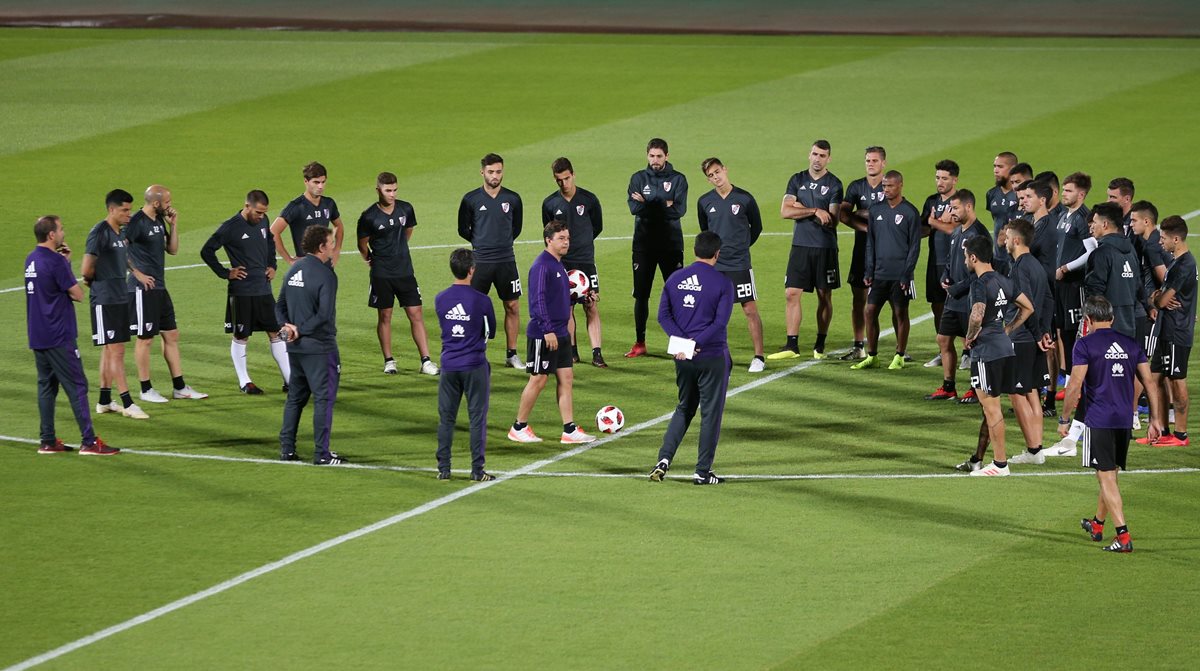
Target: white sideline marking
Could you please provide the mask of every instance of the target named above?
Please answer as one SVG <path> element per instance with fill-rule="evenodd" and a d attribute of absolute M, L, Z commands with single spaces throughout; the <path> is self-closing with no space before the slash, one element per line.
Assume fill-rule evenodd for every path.
<path fill-rule="evenodd" d="M 1181 216 L 1185 220 L 1190 220 L 1195 217 L 1200 216 L 1200 209 L 1198 209 Z M 1193 237 L 1190 234 L 1189 237 Z"/>
<path fill-rule="evenodd" d="M 5 671 L 22 671 L 58 658 L 69 653 L 146 623 L 331 548 L 434 510 L 466 496 L 521 476 L 533 474 L 545 467 L 621 438 L 665 422 L 671 418 L 673 411 L 627 428 L 621 432 L 566 451 L 498 476 L 495 480 L 471 486 L 297 552 L 175 601 L 8 667 Z M 817 360 L 810 360 L 727 391 L 727 398 L 806 369 L 822 362 Z M 202 458 L 226 461 L 248 461 L 285 464 L 296 463 L 203 455 L 188 455 L 194 458 Z M 933 317 L 931 312 L 912 319 L 912 323 L 919 323 Z M 0 436 L 0 438 L 20 442 L 33 442 L 26 439 Z M 184 456 L 170 453 L 154 453 L 147 451 L 142 454 Z M 880 336 L 891 335 L 893 329 L 887 329 Z M 358 468 L 383 468 L 364 465 Z"/>

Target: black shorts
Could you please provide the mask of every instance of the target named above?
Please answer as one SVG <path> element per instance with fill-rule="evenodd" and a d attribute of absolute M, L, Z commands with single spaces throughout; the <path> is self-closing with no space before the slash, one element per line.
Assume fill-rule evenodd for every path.
<path fill-rule="evenodd" d="M 865 269 L 865 235 L 856 231 L 855 236 L 855 242 L 852 250 L 851 263 L 846 279 L 847 284 L 851 287 L 857 289 L 865 289 L 867 288 L 863 281 Z"/>
<path fill-rule="evenodd" d="M 573 354 L 568 337 L 558 337 L 558 345 L 556 350 L 550 350 L 545 340 L 538 338 L 527 338 L 527 354 L 525 368 L 528 375 L 552 375 L 559 369 L 573 368 Z"/>
<path fill-rule="evenodd" d="M 490 292 L 492 285 L 496 288 L 498 298 L 502 301 L 510 301 L 517 300 L 522 294 L 520 275 L 515 261 L 507 262 L 477 262 L 471 285 L 476 290 L 486 294 Z"/>
<path fill-rule="evenodd" d="M 172 331 L 177 330 L 176 318 L 173 303 L 169 293 L 166 289 L 145 290 L 140 286 L 130 295 L 131 333 L 140 338 L 150 338 L 162 331 Z"/>
<path fill-rule="evenodd" d="M 420 288 L 414 276 L 401 278 L 371 278 L 368 306 L 377 309 L 391 309 L 396 302 L 403 308 L 422 306 Z"/>
<path fill-rule="evenodd" d="M 592 291 L 599 293 L 600 289 L 598 279 L 597 269 L 595 264 L 581 263 L 570 263 L 564 262 L 564 266 L 568 272 L 574 270 L 578 270 L 584 273 L 589 279 Z"/>
<path fill-rule="evenodd" d="M 1085 427 L 1081 438 L 1082 448 L 1082 466 L 1100 471 L 1109 471 L 1126 468 L 1128 448 L 1132 433 L 1132 429 L 1114 429 Z"/>
<path fill-rule="evenodd" d="M 965 338 L 969 322 L 969 313 L 955 310 L 944 309 L 942 313 L 941 317 L 937 326 L 937 335 Z"/>
<path fill-rule="evenodd" d="M 92 340 L 94 345 L 101 346 L 117 343 L 129 342 L 131 332 L 128 303 L 104 305 L 91 305 Z"/>
<path fill-rule="evenodd" d="M 1012 356 L 987 362 L 971 360 L 971 386 L 978 391 L 985 393 L 987 396 L 996 397 L 1006 394 L 1012 393 L 1012 379 L 1016 356 Z"/>
<path fill-rule="evenodd" d="M 797 288 L 803 291 L 824 290 L 832 290 L 840 287 L 838 250 L 834 248 L 821 248 L 797 246 L 793 245 L 790 252 L 785 278 L 785 288 Z"/>
<path fill-rule="evenodd" d="M 1151 358 L 1151 372 L 1161 374 L 1170 379 L 1177 380 L 1187 379 L 1187 365 L 1191 348 L 1175 344 L 1165 340 L 1159 340 L 1156 350 Z"/>
<path fill-rule="evenodd" d="M 936 264 L 931 262 L 927 264 L 926 289 L 926 301 L 930 303 L 945 303 L 947 296 L 946 290 L 941 285 L 941 278 L 945 270 L 945 264 Z"/>
<path fill-rule="evenodd" d="M 273 333 L 279 331 L 280 325 L 275 318 L 274 301 L 270 295 L 247 296 L 229 295 L 227 299 L 225 322 L 225 332 L 233 335 L 235 339 L 245 340 L 254 332 L 262 332 Z"/>
<path fill-rule="evenodd" d="M 632 256 L 633 284 L 632 297 L 648 300 L 651 296 L 656 268 L 664 281 L 675 271 L 683 267 L 683 256 L 682 251 L 664 251 L 634 252 Z"/>
<path fill-rule="evenodd" d="M 867 305 L 881 306 L 886 303 L 901 307 L 907 306 L 915 295 L 915 285 L 912 281 L 889 280 L 875 280 L 868 289 L 866 300 Z"/>
<path fill-rule="evenodd" d="M 1036 342 L 1014 343 L 1015 359 L 1012 376 L 1012 393 L 1021 395 L 1031 392 L 1035 392 L 1042 387 L 1048 385 L 1050 381 L 1045 353 L 1040 348 Z"/>
<path fill-rule="evenodd" d="M 1155 351 L 1154 343 L 1151 337 L 1158 335 L 1158 331 L 1154 329 L 1156 323 L 1147 316 L 1139 317 L 1135 315 L 1134 319 L 1135 329 L 1135 337 L 1142 346 L 1144 352 L 1149 353 Z M 1159 340 L 1155 336 L 1154 341 Z"/>
<path fill-rule="evenodd" d="M 757 300 L 757 289 L 753 269 L 745 270 L 719 271 L 732 281 L 735 291 L 735 299 L 737 303 L 743 304 Z"/>
<path fill-rule="evenodd" d="M 1055 304 L 1054 321 L 1058 328 L 1065 333 L 1069 331 L 1077 333 L 1082 320 L 1083 292 L 1081 283 L 1060 281 L 1054 284 L 1054 298 Z"/>

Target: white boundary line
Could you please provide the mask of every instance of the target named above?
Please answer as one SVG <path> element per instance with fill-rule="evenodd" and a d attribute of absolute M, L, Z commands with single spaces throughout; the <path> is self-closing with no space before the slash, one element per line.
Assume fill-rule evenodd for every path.
<path fill-rule="evenodd" d="M 498 476 L 495 480 L 468 487 L 358 529 L 296 552 L 225 581 L 142 614 L 8 667 L 5 671 L 22 671 L 55 659 L 183 608 L 331 548 L 437 509 L 462 498 L 524 475 L 530 475 L 547 466 L 583 453 L 591 449 L 665 422 L 671 418 L 673 411 L 627 428 L 621 432 L 532 463 L 521 468 Z M 809 360 L 727 391 L 727 398 L 776 380 L 805 370 L 822 362 L 818 360 Z M 932 318 L 932 313 L 927 313 L 911 321 L 918 323 Z M 200 457 L 221 460 L 233 460 L 233 458 L 209 455 Z M 890 335 L 893 330 L 889 329 L 879 335 Z M 262 463 L 286 463 L 266 460 Z M 22 442 L 28 439 L 16 439 Z"/>

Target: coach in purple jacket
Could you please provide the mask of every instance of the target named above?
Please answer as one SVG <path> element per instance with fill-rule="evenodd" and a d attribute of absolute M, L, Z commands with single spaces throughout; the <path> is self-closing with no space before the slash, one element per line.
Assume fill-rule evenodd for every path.
<path fill-rule="evenodd" d="M 665 332 L 677 342 L 690 341 L 695 345 L 691 354 L 681 351 L 674 354 L 679 401 L 663 440 L 658 462 L 650 474 L 651 481 L 661 481 L 669 470 L 670 463 L 699 407 L 702 418 L 697 464 L 692 483 L 698 485 L 720 484 L 724 480 L 711 471 L 719 436 L 731 365 L 727 342 L 727 327 L 734 301 L 734 286 L 728 278 L 714 268 L 721 249 L 721 238 L 710 230 L 697 235 L 694 245 L 696 261 L 672 274 L 664 286 L 657 319 Z"/>

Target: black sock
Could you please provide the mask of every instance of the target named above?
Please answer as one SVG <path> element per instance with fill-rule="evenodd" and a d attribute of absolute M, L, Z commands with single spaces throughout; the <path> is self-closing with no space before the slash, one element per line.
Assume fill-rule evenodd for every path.
<path fill-rule="evenodd" d="M 421 358 L 421 362 L 423 363 L 431 361 L 430 357 L 428 356 L 422 356 Z"/>
<path fill-rule="evenodd" d="M 144 393 L 148 391 L 153 388 L 152 382 L 149 380 L 141 380 L 140 382 L 141 392 Z"/>
<path fill-rule="evenodd" d="M 906 353 L 905 351 L 901 351 L 897 350 L 896 355 L 901 357 L 902 358 L 906 357 Z"/>
<path fill-rule="evenodd" d="M 1128 534 L 1128 525 L 1116 526 L 1116 532 L 1118 536 L 1122 534 Z"/>
<path fill-rule="evenodd" d="M 186 384 L 183 376 L 176 376 L 172 378 L 173 386 L 174 390 L 181 390 L 185 388 Z"/>
<path fill-rule="evenodd" d="M 1035 448 L 1031 448 L 1027 447 L 1027 451 L 1031 454 L 1038 454 L 1041 450 L 1042 452 L 1043 447 L 1044 446 L 1040 445 Z"/>
<path fill-rule="evenodd" d="M 516 349 L 513 349 L 509 348 L 511 349 L 506 349 L 506 358 L 510 358 L 514 356 L 516 356 L 517 352 Z"/>
<path fill-rule="evenodd" d="M 877 350 L 870 350 L 867 352 L 869 356 L 874 357 L 878 354 Z"/>
<path fill-rule="evenodd" d="M 789 349 L 798 350 L 798 335 L 788 335 L 785 346 Z"/>
<path fill-rule="evenodd" d="M 394 361 L 394 357 L 390 356 L 386 356 L 388 357 L 385 357 L 385 363 Z"/>
<path fill-rule="evenodd" d="M 520 431 L 527 427 L 528 423 L 524 422 L 514 421 L 512 428 L 515 430 Z"/>
<path fill-rule="evenodd" d="M 942 386 L 943 390 L 952 392 L 956 390 L 956 383 L 954 379 L 945 379 Z"/>
<path fill-rule="evenodd" d="M 856 348 L 863 348 L 865 345 L 865 341 L 860 340 L 857 340 L 853 341 L 853 347 Z"/>
<path fill-rule="evenodd" d="M 760 361 L 765 362 L 765 357 L 762 355 L 755 355 L 754 358 Z"/>
<path fill-rule="evenodd" d="M 1008 463 L 1007 461 L 1000 462 L 1000 461 L 993 460 L 993 464 L 998 468 L 1002 468 L 1007 467 Z"/>
<path fill-rule="evenodd" d="M 1181 441 L 1187 440 L 1188 434 L 1186 431 L 1182 432 L 1178 431 L 1174 431 L 1174 436 Z"/>
<path fill-rule="evenodd" d="M 99 392 L 98 405 L 109 405 L 112 401 L 111 388 L 107 388 L 101 387 Z"/>
<path fill-rule="evenodd" d="M 120 399 L 122 403 L 124 408 L 128 408 L 134 404 L 131 397 L 130 392 L 126 391 L 127 392 L 120 393 Z"/>
<path fill-rule="evenodd" d="M 601 355 L 601 348 L 599 347 L 594 347 L 592 350 L 593 357 L 596 357 Z"/>
<path fill-rule="evenodd" d="M 819 352 L 823 352 L 825 348 L 825 345 L 827 334 L 823 333 L 818 333 L 814 345 L 814 349 Z"/>
<path fill-rule="evenodd" d="M 1093 523 L 1098 526 L 1102 527 L 1105 523 L 1105 521 L 1097 518 L 1093 516 Z"/>
<path fill-rule="evenodd" d="M 979 463 L 983 460 L 981 458 L 973 454 L 970 458 L 970 462 L 973 463 Z"/>
<path fill-rule="evenodd" d="M 563 428 L 563 432 L 567 434 L 573 433 L 578 427 L 574 422 L 567 422 L 569 423 L 564 423 Z"/>

